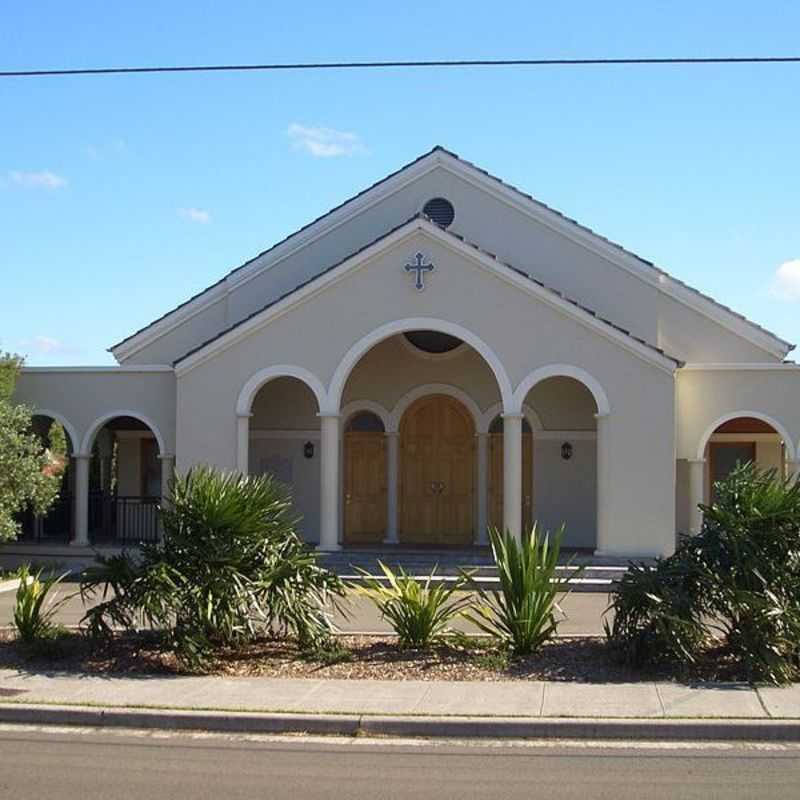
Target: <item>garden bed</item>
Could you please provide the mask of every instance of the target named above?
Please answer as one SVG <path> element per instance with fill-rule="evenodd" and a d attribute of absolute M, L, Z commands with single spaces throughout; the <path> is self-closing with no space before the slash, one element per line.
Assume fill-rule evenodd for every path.
<path fill-rule="evenodd" d="M 283 678 L 476 681 L 535 680 L 579 682 L 638 682 L 659 679 L 708 680 L 735 680 L 739 678 L 722 653 L 712 653 L 692 672 L 678 675 L 665 670 L 635 670 L 619 665 L 612 660 L 604 639 L 597 637 L 557 638 L 548 643 L 535 655 L 510 659 L 503 650 L 484 639 L 461 637 L 435 645 L 426 650 L 401 649 L 392 636 L 347 636 L 336 637 L 336 647 L 316 655 L 303 653 L 292 640 L 262 639 L 237 649 L 225 649 L 217 651 L 207 673 L 225 676 Z M 21 645 L 9 631 L 0 633 L 0 668 L 36 671 L 59 671 L 109 675 L 152 674 L 186 674 L 171 653 L 161 651 L 158 635 L 150 632 L 119 634 L 101 648 L 80 633 L 69 632 L 31 646 Z"/>

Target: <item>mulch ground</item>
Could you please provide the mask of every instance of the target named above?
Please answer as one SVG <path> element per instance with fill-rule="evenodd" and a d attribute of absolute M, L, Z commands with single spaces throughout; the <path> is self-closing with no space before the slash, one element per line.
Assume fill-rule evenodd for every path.
<path fill-rule="evenodd" d="M 236 650 L 219 650 L 207 674 L 250 677 L 476 681 L 535 680 L 584 682 L 634 682 L 658 679 L 705 680 L 737 680 L 735 669 L 722 653 L 709 653 L 706 661 L 690 674 L 675 675 L 666 671 L 633 670 L 615 663 L 604 639 L 588 637 L 554 639 L 533 656 L 513 658 L 487 640 L 460 637 L 425 650 L 401 649 L 392 637 L 337 636 L 335 649 L 317 655 L 302 653 L 293 641 L 264 638 Z M 0 632 L 0 667 L 34 671 L 56 671 L 111 675 L 152 674 L 187 674 L 172 654 L 161 649 L 158 635 L 150 632 L 120 634 L 104 646 L 97 646 L 81 633 L 66 633 L 55 639 L 29 646 L 16 641 L 13 632 Z"/>

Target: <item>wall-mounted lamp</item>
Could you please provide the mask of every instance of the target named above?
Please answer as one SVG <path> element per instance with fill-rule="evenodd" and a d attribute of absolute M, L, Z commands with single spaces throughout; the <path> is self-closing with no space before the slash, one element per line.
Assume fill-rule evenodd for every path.
<path fill-rule="evenodd" d="M 564 442 L 561 446 L 561 455 L 562 459 L 567 460 L 571 459 L 573 452 L 573 445 L 569 442 Z"/>
<path fill-rule="evenodd" d="M 315 450 L 313 442 L 308 441 L 304 444 L 303 451 L 304 456 L 307 460 L 313 458 L 314 454 L 314 450 Z"/>

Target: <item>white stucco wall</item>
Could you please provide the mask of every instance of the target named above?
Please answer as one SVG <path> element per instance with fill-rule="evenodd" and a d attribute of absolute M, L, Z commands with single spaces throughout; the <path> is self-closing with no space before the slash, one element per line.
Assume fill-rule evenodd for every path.
<path fill-rule="evenodd" d="M 61 415 L 78 440 L 75 447 L 79 452 L 85 438 L 101 419 L 109 415 L 131 414 L 151 424 L 157 431 L 163 442 L 165 451 L 170 454 L 175 453 L 175 428 L 176 381 L 173 371 L 77 368 L 62 369 L 26 368 L 21 372 L 16 388 L 15 399 L 36 409 L 54 412 Z"/>
<path fill-rule="evenodd" d="M 567 363 L 590 373 L 605 387 L 613 410 L 605 423 L 605 443 L 601 456 L 609 514 L 610 547 L 625 553 L 667 552 L 674 540 L 674 388 L 672 375 L 634 355 L 530 295 L 442 243 L 418 232 L 348 273 L 335 276 L 333 283 L 283 312 L 258 331 L 254 331 L 184 374 L 179 368 L 177 436 L 179 467 L 202 461 L 233 469 L 236 462 L 236 405 L 239 392 L 250 377 L 261 368 L 290 362 L 311 372 L 327 387 L 339 362 L 357 341 L 391 320 L 413 317 L 442 318 L 465 326 L 496 354 L 513 387 L 539 366 Z M 438 266 L 425 292 L 416 292 L 402 265 L 419 249 Z"/>

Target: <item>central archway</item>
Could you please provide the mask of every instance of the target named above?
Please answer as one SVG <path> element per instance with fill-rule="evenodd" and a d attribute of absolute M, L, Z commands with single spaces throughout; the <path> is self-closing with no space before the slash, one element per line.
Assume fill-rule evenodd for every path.
<path fill-rule="evenodd" d="M 404 412 L 400 425 L 400 466 L 399 539 L 401 543 L 419 546 L 467 546 L 471 544 L 474 532 L 475 494 L 475 478 L 474 451 L 475 427 L 472 415 L 461 402 L 448 395 L 428 395 L 417 400 Z"/>

